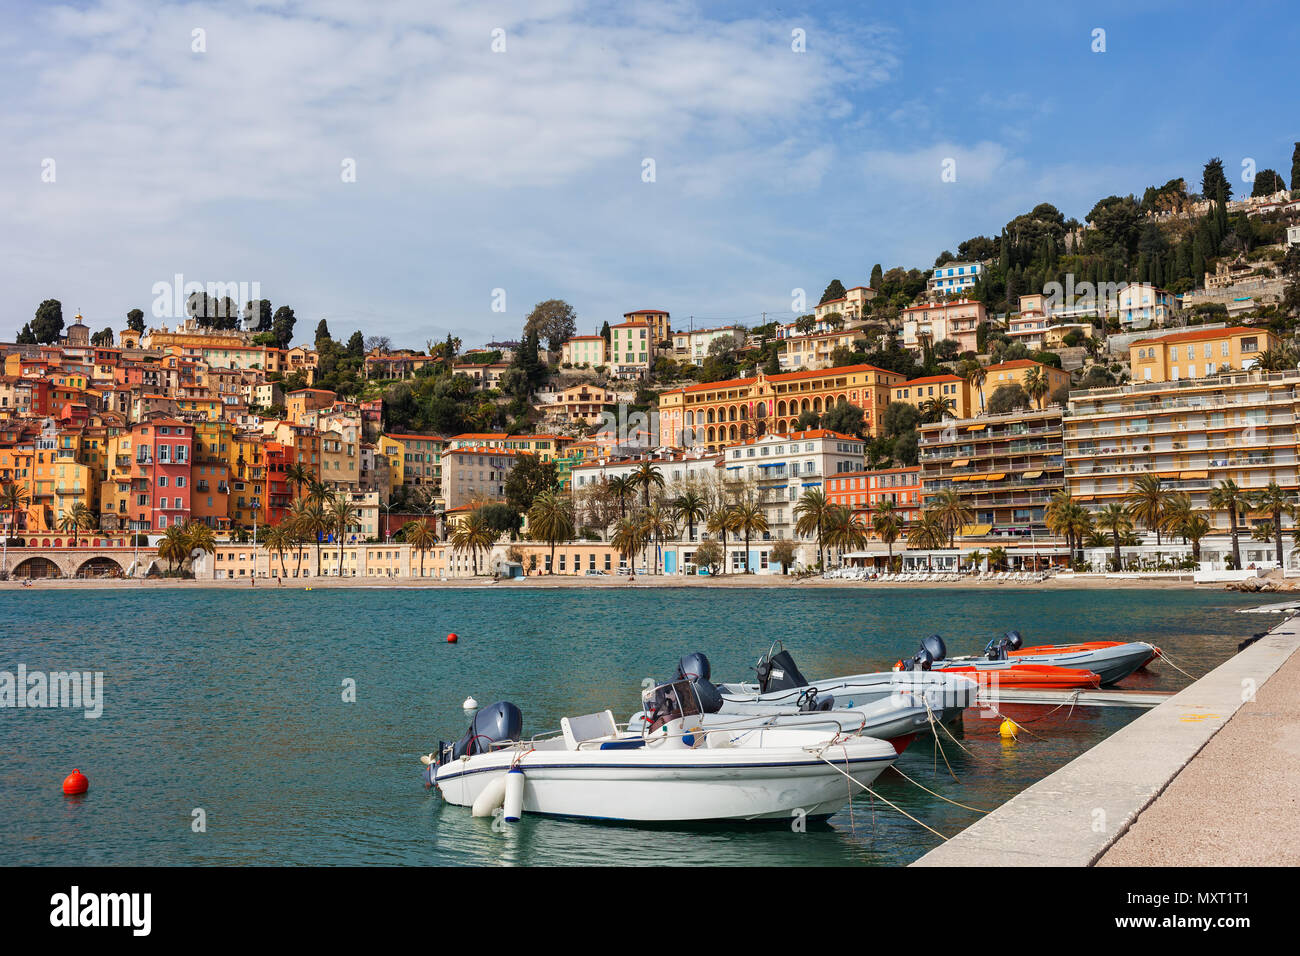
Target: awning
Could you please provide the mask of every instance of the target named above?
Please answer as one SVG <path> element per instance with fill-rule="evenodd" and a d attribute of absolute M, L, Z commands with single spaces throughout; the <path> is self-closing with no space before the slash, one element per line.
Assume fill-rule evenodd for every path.
<path fill-rule="evenodd" d="M 969 432 L 977 431 L 982 430 L 986 428 L 986 424 L 982 423 L 969 426 L 965 429 Z"/>
<path fill-rule="evenodd" d="M 728 465 L 725 470 L 739 470 L 743 469 L 744 465 Z"/>
<path fill-rule="evenodd" d="M 811 481 L 807 482 L 801 482 L 802 487 L 816 487 L 821 485 L 821 481 Z"/>
<path fill-rule="evenodd" d="M 1043 472 L 1040 470 L 1034 470 L 1036 471 L 1025 472 L 1022 477 L 1028 479 L 1038 478 L 1042 476 Z"/>
<path fill-rule="evenodd" d="M 1156 473 L 1158 478 L 1165 479 L 1175 479 L 1180 477 L 1180 473 L 1176 471 L 1165 471 Z"/>
<path fill-rule="evenodd" d="M 950 480 L 953 482 L 965 482 L 970 480 L 972 476 L 962 475 L 960 476 L 953 476 Z"/>
<path fill-rule="evenodd" d="M 963 459 L 958 459 L 951 462 L 950 466 L 955 468 L 958 467 L 964 467 L 970 464 L 970 460 L 967 458 L 961 458 Z"/>
<path fill-rule="evenodd" d="M 763 468 L 784 467 L 785 463 L 783 462 L 770 462 L 768 463 L 759 463 L 757 467 Z"/>
<path fill-rule="evenodd" d="M 1208 471 L 1184 471 L 1179 473 L 1180 479 L 1208 479 Z"/>
<path fill-rule="evenodd" d="M 985 476 L 986 480 L 991 481 L 1000 481 L 1006 478 L 1006 473 L 997 473 Z"/>
<path fill-rule="evenodd" d="M 964 525 L 958 532 L 958 536 L 965 537 L 981 536 L 986 535 L 992 530 L 993 524 L 975 524 L 973 525 Z"/>
<path fill-rule="evenodd" d="M 783 484 L 769 485 L 765 487 L 775 490 L 778 489 L 784 489 L 788 487 L 788 483 L 781 483 Z"/>

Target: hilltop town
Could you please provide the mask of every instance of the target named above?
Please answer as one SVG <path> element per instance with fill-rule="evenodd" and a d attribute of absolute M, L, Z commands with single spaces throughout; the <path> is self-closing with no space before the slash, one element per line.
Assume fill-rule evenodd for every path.
<path fill-rule="evenodd" d="M 863 269 L 864 285 L 831 281 L 815 302 L 796 296 L 788 320 L 700 327 L 663 309 L 638 308 L 594 323 L 557 298 L 536 304 L 515 339 L 468 344 L 449 335 L 415 350 L 358 330 L 338 341 L 322 319 L 310 344 L 294 344 L 295 310 L 258 298 L 239 306 L 222 288 L 186 290 L 179 314 L 163 300 L 97 332 L 50 298 L 0 351 L 0 507 L 7 577 L 189 576 L 222 580 L 245 578 L 794 573 L 852 564 L 872 572 L 1235 570 L 1292 565 L 1300 401 L 1300 143 L 1289 182 L 1270 169 L 1257 174 L 1252 195 L 1234 199 L 1219 159 L 1206 164 L 1198 193 L 1181 180 L 1100 201 L 1082 224 L 1046 204 L 937 256 L 932 269 Z"/>

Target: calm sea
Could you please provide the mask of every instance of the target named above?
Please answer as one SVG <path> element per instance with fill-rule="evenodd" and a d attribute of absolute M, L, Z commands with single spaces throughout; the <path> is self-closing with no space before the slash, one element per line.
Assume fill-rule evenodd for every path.
<path fill-rule="evenodd" d="M 622 721 L 636 708 L 643 678 L 668 678 L 680 653 L 702 649 L 712 660 L 715 680 L 744 679 L 772 640 L 781 639 L 809 679 L 886 668 L 936 631 L 954 653 L 978 652 L 989 638 L 1016 627 L 1029 643 L 1098 639 L 1153 639 L 1182 667 L 1198 676 L 1231 655 L 1240 640 L 1269 622 L 1233 611 L 1260 599 L 1231 592 L 835 589 L 640 589 L 510 590 L 487 587 L 461 589 L 4 591 L 0 596 L 4 638 L 0 669 L 103 671 L 105 708 L 97 721 L 70 710 L 0 709 L 0 864 L 790 864 L 905 864 L 932 847 L 939 839 L 868 797 L 804 834 L 784 828 L 637 828 L 531 817 L 503 832 L 422 788 L 418 755 L 466 730 L 461 701 L 510 699 L 523 709 L 526 734 L 558 727 L 559 717 L 611 708 Z M 993 721 L 968 717 L 958 734 L 970 755 L 947 742 L 951 774 L 931 740 L 915 742 L 898 766 L 927 787 L 971 807 L 995 807 L 1137 716 L 1134 710 L 1075 708 L 1027 724 L 1037 736 L 1004 745 Z M 890 771 L 874 789 L 949 836 L 978 815 L 938 800 Z M 1161 662 L 1123 686 L 1161 690 L 1180 688 L 1188 679 Z M 59 783 L 75 766 L 90 777 L 90 793 L 65 799 Z M 355 681 L 356 703 L 343 701 L 345 681 Z M 196 808 L 206 817 L 206 832 L 193 832 Z M 1043 710 L 1006 708 L 1031 721 Z"/>

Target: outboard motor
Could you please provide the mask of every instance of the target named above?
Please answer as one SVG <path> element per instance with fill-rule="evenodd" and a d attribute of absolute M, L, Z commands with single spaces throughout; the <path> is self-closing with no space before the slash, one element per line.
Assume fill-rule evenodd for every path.
<path fill-rule="evenodd" d="M 519 741 L 522 729 L 522 713 L 516 705 L 507 701 L 500 701 L 477 711 L 465 734 L 460 740 L 450 744 L 439 741 L 438 765 L 442 766 L 465 755 L 471 756 L 488 752 L 493 744 Z"/>
<path fill-rule="evenodd" d="M 711 677 L 711 668 L 707 656 L 701 652 L 691 652 L 681 657 L 677 667 L 677 679 L 695 680 L 700 679 L 708 681 Z"/>
<path fill-rule="evenodd" d="M 704 713 L 718 713 L 724 704 L 720 691 L 710 682 L 711 668 L 707 656 L 700 652 L 693 652 L 681 657 L 677 667 L 676 679 L 690 681 L 695 690 Z"/>
<path fill-rule="evenodd" d="M 773 655 L 764 655 L 755 668 L 761 693 L 799 688 L 808 686 L 808 682 L 797 668 L 790 653 L 784 649 Z"/>
<path fill-rule="evenodd" d="M 990 641 L 986 649 L 988 661 L 1003 661 L 1008 659 L 1010 651 L 1019 650 L 1023 644 L 1022 638 L 1018 631 L 1013 630 L 1006 632 L 1002 638 Z"/>
<path fill-rule="evenodd" d="M 901 669 L 905 671 L 929 671 L 933 662 L 943 660 L 946 656 L 946 646 L 941 637 L 935 633 L 922 640 L 920 651 L 911 658 L 901 663 Z"/>

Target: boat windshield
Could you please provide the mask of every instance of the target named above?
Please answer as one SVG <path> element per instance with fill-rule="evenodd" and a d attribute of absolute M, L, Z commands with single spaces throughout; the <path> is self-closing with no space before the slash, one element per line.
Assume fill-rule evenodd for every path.
<path fill-rule="evenodd" d="M 682 680 L 659 685 L 643 693 L 643 705 L 648 723 L 648 732 L 652 732 L 668 721 L 679 718 L 698 715 L 703 712 L 694 688 L 689 680 Z"/>

